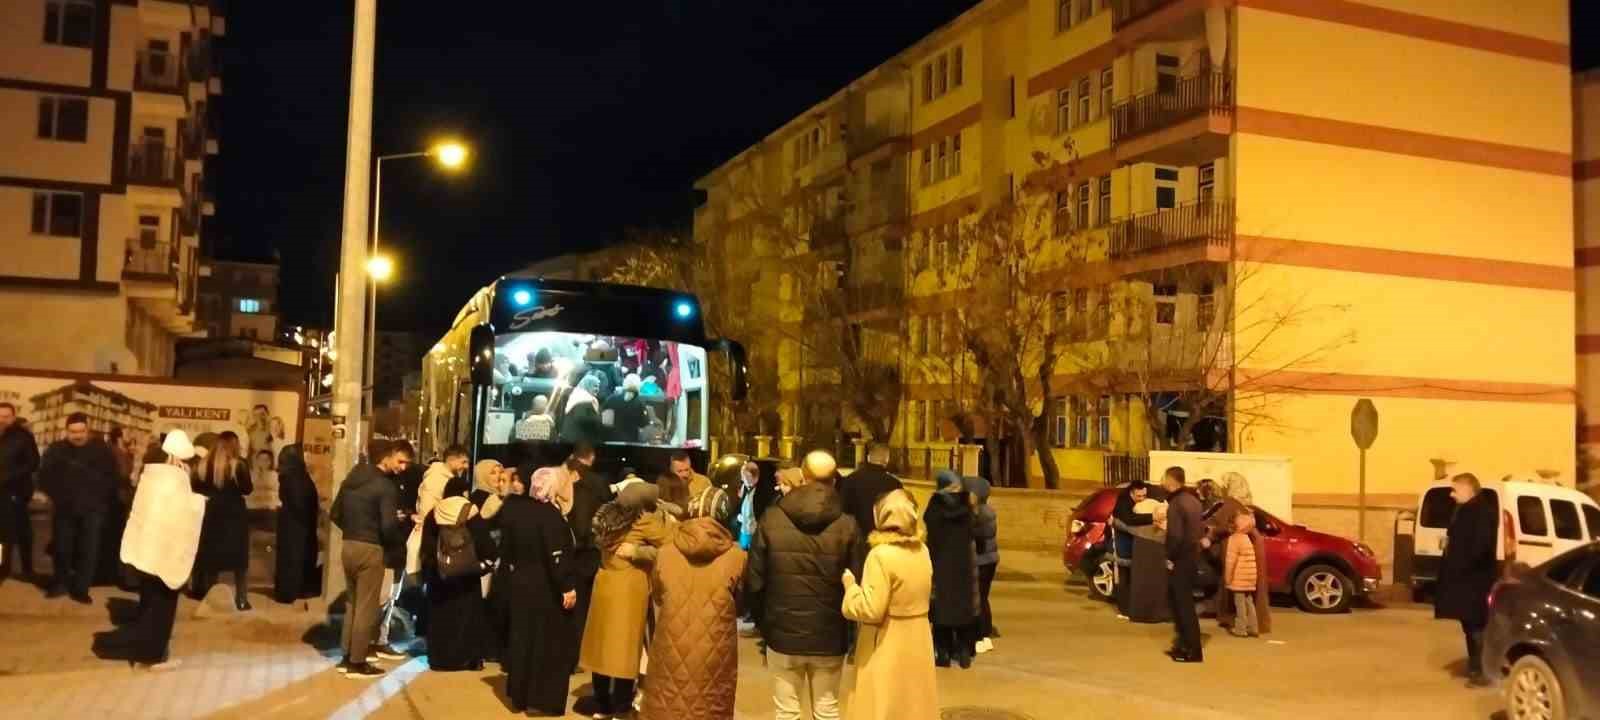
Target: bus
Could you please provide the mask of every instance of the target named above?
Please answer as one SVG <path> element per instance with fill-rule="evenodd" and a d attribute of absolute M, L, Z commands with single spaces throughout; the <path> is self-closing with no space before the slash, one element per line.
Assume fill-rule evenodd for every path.
<path fill-rule="evenodd" d="M 698 471 L 708 471 L 714 380 L 731 382 L 723 396 L 738 402 L 746 391 L 744 347 L 732 340 L 707 338 L 697 298 L 689 293 L 628 285 L 564 280 L 517 274 L 505 276 L 478 291 L 458 313 L 450 329 L 423 358 L 419 438 L 423 457 L 438 455 L 452 443 L 469 447 L 474 463 L 487 457 L 512 466 L 526 463 L 553 464 L 565 458 L 575 443 L 586 440 L 597 448 L 597 468 L 613 474 L 627 468 L 648 479 L 667 469 L 670 456 L 685 451 Z M 713 377 L 710 362 L 712 353 L 726 354 L 729 370 Z"/>

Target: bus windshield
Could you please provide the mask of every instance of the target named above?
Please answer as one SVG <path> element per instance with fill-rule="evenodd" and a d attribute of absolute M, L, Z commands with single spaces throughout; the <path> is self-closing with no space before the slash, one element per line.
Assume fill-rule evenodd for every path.
<path fill-rule="evenodd" d="M 704 348 L 679 342 L 641 338 L 548 331 L 502 333 L 495 338 L 494 372 L 481 441 L 488 446 L 519 442 L 547 442 L 637 445 L 676 448 L 703 448 L 706 443 L 707 356 Z"/>

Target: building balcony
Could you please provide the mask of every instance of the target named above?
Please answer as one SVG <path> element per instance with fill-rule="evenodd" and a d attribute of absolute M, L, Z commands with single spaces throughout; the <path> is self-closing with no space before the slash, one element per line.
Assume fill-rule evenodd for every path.
<path fill-rule="evenodd" d="M 1177 0 L 1112 0 L 1111 4 L 1113 15 L 1113 27 L 1119 27 L 1144 17 L 1166 6 L 1174 4 Z"/>
<path fill-rule="evenodd" d="M 1177 253 L 1172 259 L 1178 263 L 1197 261 L 1218 261 L 1227 259 L 1235 234 L 1234 204 L 1232 200 L 1207 199 L 1120 220 L 1113 223 L 1109 238 L 1108 255 L 1113 260 L 1127 260 L 1138 257 Z"/>
<path fill-rule="evenodd" d="M 187 334 L 193 331 L 197 265 L 193 261 L 193 250 L 178 243 L 130 237 L 127 242 L 123 272 L 124 291 L 129 300 L 156 320 L 169 332 Z"/>
<path fill-rule="evenodd" d="M 180 55 L 172 52 L 145 49 L 138 52 L 134 80 L 135 91 L 181 95 L 185 94 L 187 81 L 185 69 Z"/>
<path fill-rule="evenodd" d="M 182 174 L 178 156 L 174 149 L 163 144 L 147 143 L 137 143 L 129 146 L 129 164 L 127 180 L 129 184 L 149 186 L 178 188 Z"/>
<path fill-rule="evenodd" d="M 1232 79 L 1226 69 L 1206 70 L 1195 76 L 1177 79 L 1170 90 L 1150 93 L 1135 97 L 1114 106 L 1112 110 L 1111 137 L 1118 163 L 1151 162 L 1169 165 L 1197 164 L 1224 154 L 1227 148 L 1227 137 L 1233 132 L 1234 98 Z"/>

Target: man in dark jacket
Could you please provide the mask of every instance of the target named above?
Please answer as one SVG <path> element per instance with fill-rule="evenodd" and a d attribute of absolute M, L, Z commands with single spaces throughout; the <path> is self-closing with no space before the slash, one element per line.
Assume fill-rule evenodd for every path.
<path fill-rule="evenodd" d="M 1114 594 L 1120 617 L 1128 617 L 1131 584 L 1131 573 L 1134 545 L 1133 528 L 1153 525 L 1153 514 L 1134 512 L 1134 507 L 1147 498 L 1149 489 L 1147 483 L 1137 480 L 1130 483 L 1119 492 L 1112 513 L 1115 578 Z"/>
<path fill-rule="evenodd" d="M 902 489 L 902 482 L 886 469 L 889 458 L 889 447 L 882 443 L 874 442 L 869 446 L 865 462 L 840 483 L 839 493 L 845 512 L 855 519 L 859 544 L 857 562 L 864 563 L 866 551 L 867 536 L 875 529 L 874 506 L 879 499 L 891 491 Z M 862 567 L 856 566 L 851 568 L 858 578 L 862 576 Z"/>
<path fill-rule="evenodd" d="M 601 552 L 597 544 L 593 530 L 594 515 L 601 506 L 615 499 L 608 482 L 592 469 L 596 456 L 595 448 L 588 442 L 577 443 L 566 463 L 568 470 L 578 475 L 574 482 L 572 506 L 567 517 L 574 539 L 573 552 L 573 566 L 576 579 L 576 604 L 573 611 L 576 645 L 580 646 L 593 593 L 594 582 L 601 563 Z"/>
<path fill-rule="evenodd" d="M 89 589 L 95 576 L 106 519 L 117 499 L 118 477 L 117 462 L 109 446 L 91 436 L 88 417 L 82 413 L 73 413 L 66 418 L 66 438 L 54 443 L 44 452 L 39 471 L 40 484 L 53 503 L 54 580 L 47 596 L 56 597 L 70 593 L 73 599 L 82 604 L 92 604 Z"/>
<path fill-rule="evenodd" d="M 1193 592 L 1201 539 L 1205 532 L 1201 503 L 1194 491 L 1186 487 L 1184 470 L 1180 467 L 1170 467 L 1165 472 L 1162 483 L 1168 495 L 1167 528 L 1166 542 L 1167 564 L 1170 573 L 1168 589 L 1169 600 L 1176 630 L 1176 639 L 1168 655 L 1176 662 L 1199 662 L 1203 660 L 1200 632 Z"/>
<path fill-rule="evenodd" d="M 1453 476 L 1451 496 L 1458 506 L 1447 531 L 1447 538 L 1436 585 L 1435 618 L 1458 620 L 1462 628 L 1468 655 L 1469 687 L 1486 687 L 1488 683 L 1482 672 L 1482 639 L 1487 620 L 1487 600 L 1497 577 L 1497 547 L 1500 530 L 1499 510 L 1494 496 L 1482 492 L 1479 480 L 1469 472 Z"/>
<path fill-rule="evenodd" d="M 0 544 L 4 550 L 0 555 L 0 562 L 5 563 L 5 575 L 15 575 L 27 580 L 33 579 L 32 545 L 32 526 L 28 508 L 34 489 L 34 474 L 38 468 L 40 461 L 35 438 L 17 416 L 15 406 L 7 402 L 0 402 Z"/>
<path fill-rule="evenodd" d="M 799 687 L 810 687 L 811 705 L 817 717 L 837 717 L 839 681 L 848 644 L 847 623 L 842 614 L 843 571 L 857 566 L 856 521 L 846 513 L 834 486 L 835 460 L 824 451 L 809 453 L 798 473 L 788 470 L 780 472 L 781 499 L 763 513 L 751 548 L 744 583 L 768 651 L 768 664 L 774 673 L 776 718 L 787 720 L 800 717 Z"/>
<path fill-rule="evenodd" d="M 382 676 L 383 671 L 373 666 L 368 660 L 377 628 L 385 566 L 385 548 L 405 544 L 405 535 L 401 530 L 398 489 L 392 477 L 406 471 L 415 453 L 408 441 L 396 440 L 370 452 L 373 462 L 358 464 L 344 480 L 330 510 L 330 519 L 343 533 L 341 559 L 346 579 L 349 599 L 343 629 L 344 658 L 338 669 L 347 676 L 363 678 Z"/>

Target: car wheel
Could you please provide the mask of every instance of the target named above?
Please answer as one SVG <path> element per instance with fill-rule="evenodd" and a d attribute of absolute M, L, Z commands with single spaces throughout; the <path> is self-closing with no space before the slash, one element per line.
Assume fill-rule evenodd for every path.
<path fill-rule="evenodd" d="M 1330 565 L 1318 564 L 1305 568 L 1297 575 L 1294 586 L 1294 593 L 1297 603 L 1302 610 L 1316 614 L 1326 614 L 1337 613 L 1347 610 L 1354 596 L 1354 587 L 1350 579 L 1340 570 Z"/>
<path fill-rule="evenodd" d="M 1505 689 L 1506 712 L 1511 720 L 1566 720 L 1567 716 L 1562 688 L 1552 668 L 1541 658 L 1535 655 L 1527 655 L 1518 659 L 1512 666 L 1508 674 Z"/>
<path fill-rule="evenodd" d="M 1110 553 L 1105 553 L 1096 559 L 1092 566 L 1092 573 L 1088 579 L 1091 596 L 1101 600 L 1109 600 L 1114 597 L 1116 586 L 1116 570 L 1114 560 Z"/>

